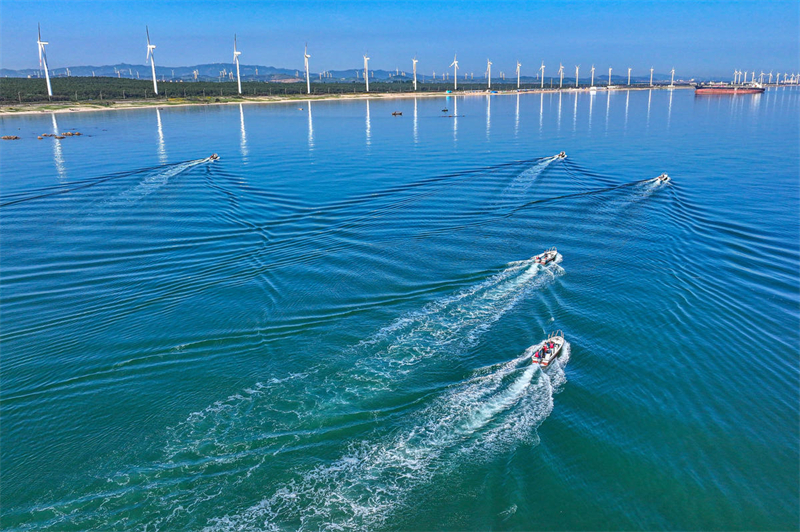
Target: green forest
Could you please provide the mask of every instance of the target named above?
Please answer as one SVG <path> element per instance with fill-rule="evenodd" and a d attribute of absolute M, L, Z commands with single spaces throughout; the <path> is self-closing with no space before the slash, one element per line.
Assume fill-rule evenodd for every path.
<path fill-rule="evenodd" d="M 53 98 L 48 98 L 45 79 L 24 78 L 0 78 L 0 103 L 8 105 L 15 104 L 52 101 L 56 102 L 117 100 L 130 99 L 137 100 L 150 99 L 185 98 L 189 99 L 230 98 L 238 96 L 236 82 L 163 82 L 158 84 L 159 95 L 154 94 L 152 81 L 107 77 L 61 77 L 51 79 Z M 242 96 L 262 96 L 301 95 L 306 94 L 306 82 L 284 83 L 242 82 Z M 311 94 L 322 95 L 326 94 L 365 93 L 365 87 L 363 82 L 350 82 L 311 83 Z M 413 92 L 413 83 L 409 81 L 393 82 L 370 81 L 370 91 L 378 93 L 403 92 Z M 452 82 L 443 83 L 418 83 L 418 92 L 453 90 Z M 459 83 L 459 91 L 484 90 L 487 85 L 483 82 Z M 534 88 L 534 85 L 527 85 L 523 88 Z M 516 84 L 505 83 L 510 88 Z"/>

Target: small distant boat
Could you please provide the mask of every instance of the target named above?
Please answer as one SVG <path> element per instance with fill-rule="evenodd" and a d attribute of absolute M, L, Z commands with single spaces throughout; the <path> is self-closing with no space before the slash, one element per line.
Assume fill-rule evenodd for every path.
<path fill-rule="evenodd" d="M 544 266 L 553 262 L 555 262 L 558 256 L 557 250 L 554 246 L 541 254 L 534 257 L 534 263 L 540 264 Z"/>
<path fill-rule="evenodd" d="M 396 111 L 392 113 L 392 116 L 402 116 L 403 113 L 401 112 Z"/>
<path fill-rule="evenodd" d="M 562 331 L 559 330 L 551 333 L 539 349 L 534 352 L 532 356 L 532 364 L 537 364 L 544 368 L 553 362 L 560 354 L 565 342 L 564 336 Z"/>
<path fill-rule="evenodd" d="M 215 153 L 214 153 L 206 159 L 207 161 L 212 162 L 220 159 L 219 155 Z"/>
<path fill-rule="evenodd" d="M 556 154 L 556 159 L 565 159 L 567 156 L 565 152 L 563 151 L 561 151 L 557 156 Z"/>
<path fill-rule="evenodd" d="M 443 114 L 444 113 L 449 112 L 449 109 L 445 108 L 446 109 L 442 109 Z"/>
<path fill-rule="evenodd" d="M 658 182 L 666 183 L 671 181 L 671 179 L 666 173 L 662 173 L 662 174 L 655 178 Z"/>

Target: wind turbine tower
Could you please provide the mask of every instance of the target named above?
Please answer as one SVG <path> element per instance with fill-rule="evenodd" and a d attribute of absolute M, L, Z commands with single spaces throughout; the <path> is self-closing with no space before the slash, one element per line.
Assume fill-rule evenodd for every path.
<path fill-rule="evenodd" d="M 559 69 L 560 81 L 559 85 L 559 89 L 561 89 L 563 85 L 563 75 L 564 69 L 563 64 L 560 64 Z"/>
<path fill-rule="evenodd" d="M 593 81 L 594 79 L 595 69 L 594 65 L 592 65 L 591 70 L 591 87 L 594 87 L 594 83 Z"/>
<path fill-rule="evenodd" d="M 671 70 L 671 81 L 670 86 L 673 87 L 674 87 L 674 75 L 675 71 L 674 66 Z"/>
<path fill-rule="evenodd" d="M 304 51 L 304 64 L 306 76 L 307 84 L 307 94 L 311 94 L 310 91 L 310 81 L 309 58 L 311 57 L 307 52 L 307 42 Z M 238 64 L 237 67 L 238 70 Z"/>
<path fill-rule="evenodd" d="M 609 74 L 608 85 L 610 88 L 611 84 L 611 75 L 612 69 L 613 68 L 609 67 Z"/>
<path fill-rule="evenodd" d="M 575 87 L 578 88 L 579 84 L 579 69 L 580 65 L 576 65 L 575 70 L 576 74 L 575 75 Z"/>
<path fill-rule="evenodd" d="M 454 54 L 454 60 L 451 64 L 450 66 L 454 68 L 454 90 L 457 90 L 457 81 L 458 77 L 457 75 L 458 67 L 457 54 Z"/>
<path fill-rule="evenodd" d="M 653 85 L 653 73 L 654 69 L 655 68 L 651 67 L 650 72 L 650 87 L 654 86 Z"/>
<path fill-rule="evenodd" d="M 363 59 L 364 57 L 364 76 L 366 84 L 366 92 L 369 92 L 369 87 L 368 62 L 370 58 L 365 54 L 364 53 Z"/>
<path fill-rule="evenodd" d="M 517 83 L 517 88 L 519 91 L 520 87 L 520 80 L 521 64 L 518 60 L 516 65 Z"/>
<path fill-rule="evenodd" d="M 631 72 L 632 68 L 630 66 L 628 69 L 628 81 L 627 85 L 630 86 L 631 84 Z"/>
<path fill-rule="evenodd" d="M 235 33 L 234 42 L 234 51 L 233 60 L 236 66 L 236 67 L 238 94 L 242 94 L 240 74 L 239 61 L 239 56 L 241 53 L 237 48 L 237 38 Z"/>
<path fill-rule="evenodd" d="M 545 66 L 543 61 L 539 69 L 541 73 L 541 80 L 540 78 L 541 83 L 540 88 L 543 89 L 544 78 L 544 74 Z"/>
<path fill-rule="evenodd" d="M 38 46 L 40 69 L 43 66 L 45 74 L 47 89 L 49 98 L 52 97 L 52 92 L 47 61 L 46 56 L 45 49 L 45 45 L 50 43 L 41 40 L 41 35 L 40 24 L 38 27 L 38 38 L 37 42 Z"/>
<path fill-rule="evenodd" d="M 418 60 L 416 56 L 412 59 L 413 65 L 413 77 L 414 91 L 418 90 L 417 89 L 417 66 Z"/>
<path fill-rule="evenodd" d="M 154 61 L 154 50 L 156 46 L 150 43 L 149 33 L 149 29 L 146 25 L 147 41 L 147 56 L 146 60 L 149 59 L 151 63 L 152 76 L 155 95 L 158 95 L 157 83 L 155 66 Z"/>
<path fill-rule="evenodd" d="M 491 89 L 491 68 L 492 62 L 487 59 L 487 73 L 488 85 L 488 89 Z"/>

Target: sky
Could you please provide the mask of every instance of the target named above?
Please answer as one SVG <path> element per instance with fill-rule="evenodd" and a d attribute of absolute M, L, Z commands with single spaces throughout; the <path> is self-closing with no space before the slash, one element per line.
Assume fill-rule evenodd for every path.
<path fill-rule="evenodd" d="M 461 73 L 484 74 L 487 58 L 492 60 L 493 77 L 502 71 L 511 76 L 519 59 L 524 75 L 534 75 L 542 60 L 551 74 L 563 63 L 568 76 L 579 63 L 583 74 L 594 64 L 604 75 L 611 66 L 617 75 L 632 67 L 634 74 L 645 75 L 651 66 L 664 74 L 674 66 L 678 77 L 708 76 L 731 77 L 734 69 L 800 72 L 800 0 L 658 1 L 560 1 L 540 0 L 518 1 L 410 1 L 366 0 L 291 1 L 61 0 L 0 0 L 0 67 L 13 69 L 38 68 L 36 28 L 40 22 L 51 69 L 81 65 L 144 64 L 146 55 L 145 24 L 149 29 L 159 66 L 179 66 L 232 61 L 233 36 L 237 34 L 242 63 L 302 69 L 304 44 L 308 42 L 312 72 L 361 67 L 364 53 L 369 53 L 371 68 L 411 70 L 411 58 L 419 56 L 419 72 L 445 71 L 457 52 Z"/>

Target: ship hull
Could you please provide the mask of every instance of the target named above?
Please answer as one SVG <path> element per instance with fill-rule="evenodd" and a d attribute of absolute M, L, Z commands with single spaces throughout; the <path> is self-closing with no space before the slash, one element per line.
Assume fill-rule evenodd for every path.
<path fill-rule="evenodd" d="M 765 89 L 760 87 L 701 87 L 699 86 L 695 88 L 695 94 L 759 94 L 765 92 Z"/>

